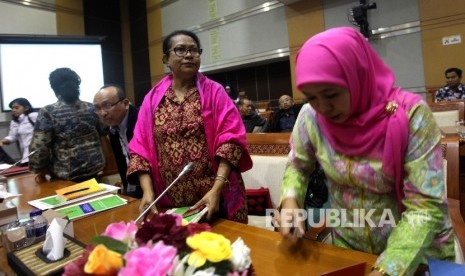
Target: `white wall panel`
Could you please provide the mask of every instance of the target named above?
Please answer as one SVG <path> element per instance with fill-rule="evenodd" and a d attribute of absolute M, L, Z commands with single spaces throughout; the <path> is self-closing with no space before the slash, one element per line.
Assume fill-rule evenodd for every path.
<path fill-rule="evenodd" d="M 32 34 L 36 35 L 40 34 L 47 35 L 57 35 L 56 16 L 54 12 L 42 10 L 35 8 L 31 8 L 26 6 L 0 2 L 0 34 Z"/>
<path fill-rule="evenodd" d="M 162 19 L 162 31 L 164 36 L 170 33 L 175 30 L 181 29 L 185 29 L 189 28 L 193 26 L 199 25 L 208 21 L 208 4 L 206 0 L 190 0 L 184 1 L 178 0 L 164 7 L 163 7 L 161 15 Z"/>
<path fill-rule="evenodd" d="M 187 29 L 196 31 L 199 26 L 204 26 L 211 21 L 212 14 L 216 13 L 216 18 L 228 17 L 225 22 L 202 30 L 197 33 L 201 41 L 204 52 L 202 56 L 202 65 L 207 67 L 213 64 L 217 65 L 216 69 L 230 66 L 231 62 L 247 64 L 251 60 L 248 56 L 288 47 L 288 32 L 284 6 L 275 5 L 273 9 L 254 9 L 262 4 L 275 2 L 276 1 L 253 0 L 216 0 L 216 11 L 209 11 L 209 7 L 215 0 L 178 0 L 162 8 L 162 24 L 163 36 L 177 29 Z M 218 39 L 216 44 L 211 41 L 211 32 L 217 32 Z"/>
<path fill-rule="evenodd" d="M 13 34 L 36 35 L 57 35 L 56 16 L 54 12 L 28 7 L 24 5 L 10 4 L 11 3 L 0 2 L 0 34 Z M 9 121 L 11 120 L 11 116 L 9 112 L 0 112 L 0 122 Z M 50 3 L 52 1 L 46 1 Z"/>
<path fill-rule="evenodd" d="M 415 32 L 371 41 L 371 43 L 383 60 L 394 70 L 397 80 L 396 84 L 407 89 L 417 90 L 423 90 L 425 85 L 421 40 L 421 36 L 419 32 Z M 417 0 L 368 0 L 369 3 L 377 2 L 377 8 L 368 10 L 368 21 L 370 25 L 370 29 L 387 28 L 397 25 L 418 21 L 419 17 L 418 5 Z M 352 26 L 358 30 L 359 28 L 351 24 L 348 19 L 348 13 L 352 7 L 359 5 L 359 1 L 343 0 L 324 0 L 324 7 L 325 29 L 340 26 Z"/>
<path fill-rule="evenodd" d="M 224 25 L 219 28 L 220 50 L 221 60 L 225 61 L 277 49 L 288 47 L 288 38 L 287 25 L 285 19 L 284 8 L 279 8 L 266 13 L 258 14 L 251 17 Z M 200 33 L 201 37 L 204 42 L 205 55 L 202 62 L 205 64 L 211 63 L 209 49 L 205 42 L 208 42 L 208 30 Z"/>

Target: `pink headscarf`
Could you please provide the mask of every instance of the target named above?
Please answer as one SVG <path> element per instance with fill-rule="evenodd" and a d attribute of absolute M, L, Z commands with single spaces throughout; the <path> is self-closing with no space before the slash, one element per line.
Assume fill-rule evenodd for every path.
<path fill-rule="evenodd" d="M 304 84 L 315 83 L 334 84 L 348 89 L 351 100 L 350 118 L 343 123 L 335 123 L 317 114 L 317 120 L 323 134 L 334 149 L 338 152 L 348 156 L 360 156 L 382 160 L 382 169 L 385 174 L 395 180 L 399 207 L 402 211 L 403 163 L 408 141 L 409 120 L 406 113 L 413 105 L 421 100 L 419 96 L 402 90 L 395 86 L 395 77 L 393 72 L 382 60 L 362 35 L 351 27 L 341 27 L 328 30 L 312 37 L 300 49 L 296 59 L 296 85 L 299 90 Z M 394 112 L 387 112 L 386 108 L 391 101 L 398 105 Z"/>

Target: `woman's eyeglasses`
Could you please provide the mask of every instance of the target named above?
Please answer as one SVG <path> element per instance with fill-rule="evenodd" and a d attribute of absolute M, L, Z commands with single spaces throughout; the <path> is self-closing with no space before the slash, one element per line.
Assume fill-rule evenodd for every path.
<path fill-rule="evenodd" d="M 114 106 L 123 101 L 125 99 L 122 99 L 114 103 L 105 103 L 100 106 L 98 105 L 94 105 L 94 109 L 95 113 L 99 113 L 102 110 L 107 111 L 111 110 Z"/>
<path fill-rule="evenodd" d="M 176 47 L 172 49 L 167 52 L 172 51 L 174 52 L 176 56 L 181 57 L 182 57 L 186 56 L 188 52 L 194 57 L 199 57 L 202 53 L 202 49 L 196 48 L 192 48 L 188 49 L 183 47 Z"/>

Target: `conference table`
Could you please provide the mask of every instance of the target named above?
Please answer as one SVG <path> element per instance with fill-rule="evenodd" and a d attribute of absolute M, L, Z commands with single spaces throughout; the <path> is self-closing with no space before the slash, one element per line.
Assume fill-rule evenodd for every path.
<path fill-rule="evenodd" d="M 214 232 L 221 234 L 233 242 L 239 237 L 243 239 L 246 245 L 251 248 L 251 258 L 257 275 L 319 275 L 361 263 L 366 263 L 365 274 L 368 274 L 377 256 L 357 251 L 349 250 L 318 242 L 305 239 L 304 238 L 298 247 L 283 239 L 279 233 L 247 225 L 221 219 L 211 223 Z M 88 243 L 92 237 L 102 233 L 108 224 L 114 222 L 135 220 L 139 214 L 139 200 L 122 196 L 128 200 L 127 204 L 116 208 L 73 220 L 75 238 L 84 243 Z M 34 180 L 34 174 L 28 173 L 8 178 L 8 191 L 23 194 L 19 197 L 10 201 L 17 206 L 20 217 L 26 217 L 34 207 L 29 205 L 27 201 L 54 195 L 56 190 L 75 183 L 68 181 L 58 180 L 37 184 Z M 8 274 L 12 273 L 7 263 L 6 256 L 2 251 L 0 263 L 0 268 Z"/>

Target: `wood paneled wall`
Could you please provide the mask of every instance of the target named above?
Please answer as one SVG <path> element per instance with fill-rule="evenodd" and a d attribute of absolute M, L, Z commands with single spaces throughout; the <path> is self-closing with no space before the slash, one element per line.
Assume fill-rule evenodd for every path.
<path fill-rule="evenodd" d="M 444 72 L 447 68 L 454 67 L 458 67 L 465 71 L 465 1 L 461 0 L 418 0 L 419 7 L 423 52 L 424 70 L 426 87 L 436 87 L 444 85 L 446 81 L 445 79 Z M 463 43 L 445 46 L 442 43 L 442 38 L 453 35 L 460 35 Z"/>
<path fill-rule="evenodd" d="M 152 85 L 155 85 L 159 80 L 165 76 L 165 68 L 162 59 L 163 56 L 162 51 L 163 35 L 161 23 L 161 7 L 160 0 L 147 0 L 147 14 L 148 36 L 149 47 L 150 65 L 150 73 Z"/>
<path fill-rule="evenodd" d="M 56 0 L 56 5 L 57 7 L 56 13 L 57 31 L 57 35 L 85 35 L 84 21 L 83 6 L 82 0 Z M 62 6 L 63 9 L 57 8 Z"/>
<path fill-rule="evenodd" d="M 300 1 L 290 5 L 286 6 L 286 13 L 289 37 L 289 43 L 291 52 L 290 59 L 292 85 L 293 89 L 292 93 L 294 98 L 303 98 L 302 94 L 296 90 L 293 84 L 295 83 L 294 66 L 295 56 L 298 50 L 305 41 L 313 35 L 324 30 L 324 26 L 323 7 L 322 0 L 314 1 Z M 153 85 L 165 75 L 165 70 L 164 66 L 161 62 L 162 58 L 162 39 L 163 37 L 161 25 L 161 6 L 159 0 L 147 0 L 147 13 L 150 60 L 151 80 Z"/>
<path fill-rule="evenodd" d="M 421 26 L 425 82 L 426 87 L 434 87 L 441 86 L 445 83 L 444 70 L 450 67 L 460 67 L 465 69 L 465 47 L 463 43 L 449 46 L 442 46 L 442 37 L 460 34 L 465 41 L 465 37 L 461 34 L 465 28 L 465 0 L 418 0 Z M 293 97 L 301 100 L 304 96 L 295 88 L 295 58 L 297 52 L 305 41 L 313 35 L 325 30 L 324 11 L 323 0 L 299 1 L 286 6 L 286 13 L 290 54 L 291 85 Z M 159 0 L 147 0 L 147 6 L 151 80 L 153 85 L 165 75 L 165 68 L 161 62 L 162 56 L 162 43 L 161 12 L 162 6 Z"/>
<path fill-rule="evenodd" d="M 292 84 L 292 90 L 293 98 L 302 99 L 303 95 L 295 88 L 295 59 L 298 51 L 305 41 L 312 36 L 320 32 L 325 30 L 323 7 L 322 0 L 317 0 L 313 1 L 300 1 L 290 5 L 286 6 L 286 13 L 288 28 L 290 55 L 291 76 Z"/>

